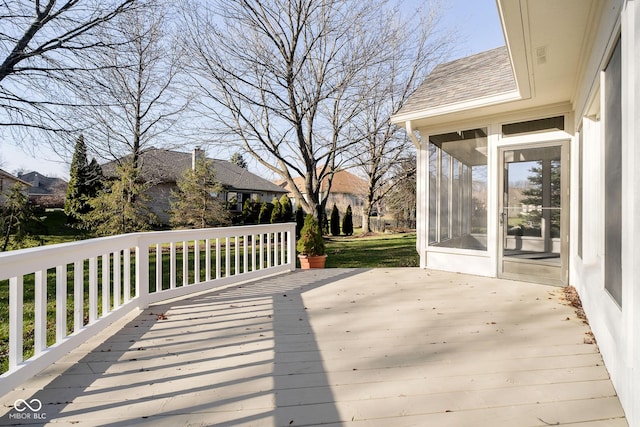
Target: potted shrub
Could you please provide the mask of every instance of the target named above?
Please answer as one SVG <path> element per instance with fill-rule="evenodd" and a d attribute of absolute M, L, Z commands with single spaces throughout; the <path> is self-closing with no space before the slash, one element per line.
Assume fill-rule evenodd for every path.
<path fill-rule="evenodd" d="M 317 268 L 324 268 L 326 257 L 324 240 L 317 221 L 311 214 L 307 214 L 305 218 L 303 226 L 300 233 L 300 237 L 297 243 L 297 249 L 299 253 L 300 264 L 302 269 Z"/>

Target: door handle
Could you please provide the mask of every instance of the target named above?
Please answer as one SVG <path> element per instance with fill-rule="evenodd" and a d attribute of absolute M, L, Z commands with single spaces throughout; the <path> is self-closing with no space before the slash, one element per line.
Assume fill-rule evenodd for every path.
<path fill-rule="evenodd" d="M 503 212 L 501 212 L 499 218 L 499 222 L 501 225 L 504 224 L 505 215 L 507 215 Z"/>

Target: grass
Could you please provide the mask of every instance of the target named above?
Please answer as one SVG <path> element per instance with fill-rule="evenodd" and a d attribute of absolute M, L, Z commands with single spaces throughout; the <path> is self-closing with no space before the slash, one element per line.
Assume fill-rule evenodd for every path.
<path fill-rule="evenodd" d="M 415 248 L 416 240 L 416 233 L 403 233 L 399 234 L 383 234 L 364 237 L 355 236 L 349 237 L 331 237 L 326 242 L 327 259 L 326 268 L 375 268 L 398 267 L 410 267 L 419 265 L 419 258 Z"/>

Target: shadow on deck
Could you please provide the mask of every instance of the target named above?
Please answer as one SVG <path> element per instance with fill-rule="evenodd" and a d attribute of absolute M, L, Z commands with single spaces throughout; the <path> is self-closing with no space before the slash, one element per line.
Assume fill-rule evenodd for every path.
<path fill-rule="evenodd" d="M 124 426 L 142 425 L 157 426 L 250 426 L 347 425 L 390 426 L 429 425 L 440 426 L 537 426 L 579 423 L 584 426 L 627 426 L 624 415 L 595 345 L 584 343 L 589 329 L 561 299 L 559 288 L 408 268 L 369 270 L 341 269 L 298 271 L 156 305 L 106 332 L 104 340 L 98 336 L 17 390 L 3 397 L 2 424 L 34 424 Z M 19 399 L 42 402 L 41 410 L 18 412 L 13 405 Z"/>

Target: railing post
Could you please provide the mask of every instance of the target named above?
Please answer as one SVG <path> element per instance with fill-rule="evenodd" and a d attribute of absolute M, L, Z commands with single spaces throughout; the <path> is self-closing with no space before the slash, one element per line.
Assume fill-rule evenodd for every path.
<path fill-rule="evenodd" d="M 135 248 L 136 254 L 135 276 L 136 296 L 138 299 L 138 308 L 142 310 L 148 308 L 149 302 L 149 248 L 147 244 L 142 244 L 138 241 Z"/>
<path fill-rule="evenodd" d="M 296 268 L 296 224 L 291 224 L 287 233 L 288 248 L 287 255 L 287 260 L 289 267 L 290 271 L 294 271 Z"/>
<path fill-rule="evenodd" d="M 23 296 L 24 288 L 22 276 L 10 278 L 9 283 L 9 370 L 15 369 L 17 365 L 23 361 Z"/>

